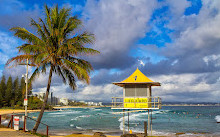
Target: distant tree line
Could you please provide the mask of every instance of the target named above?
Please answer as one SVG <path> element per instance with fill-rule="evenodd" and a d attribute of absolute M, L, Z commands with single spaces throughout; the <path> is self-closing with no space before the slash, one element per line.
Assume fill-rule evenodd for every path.
<path fill-rule="evenodd" d="M 6 80 L 5 76 L 2 76 L 0 84 L 0 108 L 4 107 L 11 108 L 16 108 L 20 109 L 23 107 L 24 97 L 25 99 L 26 87 L 25 79 L 23 76 L 20 80 L 18 77 L 13 81 L 12 77 L 10 76 L 6 82 Z M 28 95 L 28 109 L 40 109 L 40 108 L 43 103 L 38 97 L 32 95 L 32 85 L 29 85 Z M 50 107 L 47 103 L 46 108 L 47 109 L 52 109 L 52 107 Z"/>
<path fill-rule="evenodd" d="M 23 104 L 24 97 L 25 85 L 25 79 L 23 77 L 19 80 L 18 76 L 13 82 L 11 75 L 8 79 L 7 82 L 5 76 L 2 76 L 0 84 L 0 107 L 7 107 L 22 106 Z"/>

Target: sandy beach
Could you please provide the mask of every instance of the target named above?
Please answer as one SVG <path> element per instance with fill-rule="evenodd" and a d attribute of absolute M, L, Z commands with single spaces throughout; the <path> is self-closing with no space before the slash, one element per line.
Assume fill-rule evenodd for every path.
<path fill-rule="evenodd" d="M 0 109 L 0 115 L 8 114 L 19 113 L 24 113 L 25 111 L 26 110 L 17 109 Z M 38 112 L 41 110 L 27 110 L 29 112 Z"/>

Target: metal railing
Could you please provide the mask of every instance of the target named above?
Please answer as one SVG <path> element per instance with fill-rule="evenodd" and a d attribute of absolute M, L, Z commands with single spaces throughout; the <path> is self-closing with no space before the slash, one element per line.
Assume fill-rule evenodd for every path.
<path fill-rule="evenodd" d="M 49 126 L 48 125 L 41 122 L 38 122 L 41 124 L 45 126 L 46 126 L 46 134 L 48 137 L 49 133 Z M 38 121 L 30 117 L 26 116 L 25 117 L 27 118 L 36 122 Z M 27 121 L 26 119 L 25 121 Z"/>
<path fill-rule="evenodd" d="M 14 116 L 24 117 L 23 125 L 21 124 L 19 124 L 19 129 L 21 127 L 25 133 L 26 126 L 25 128 L 26 123 L 25 125 L 26 121 L 27 123 L 27 119 L 29 119 L 36 122 L 36 120 L 30 117 L 22 115 L 9 115 L 5 114 L 5 117 L 7 117 L 9 118 L 10 117 L 9 121 L 10 120 L 6 127 L 9 128 L 13 129 L 14 123 L 13 125 L 14 120 Z M 46 136 L 49 136 L 49 126 L 48 125 L 41 122 L 39 123 L 45 126 L 46 126 Z M 2 123 L 1 125 L 2 121 L 2 115 L 0 115 L 0 126 L 2 126 Z"/>
<path fill-rule="evenodd" d="M 133 98 L 135 97 L 125 97 L 127 98 L 119 97 L 112 97 L 112 108 L 118 108 L 123 109 L 130 108 L 134 108 L 139 109 L 137 108 L 144 109 L 161 109 L 162 102 L 161 104 L 161 98 L 157 97 L 137 98 L 139 97 Z"/>

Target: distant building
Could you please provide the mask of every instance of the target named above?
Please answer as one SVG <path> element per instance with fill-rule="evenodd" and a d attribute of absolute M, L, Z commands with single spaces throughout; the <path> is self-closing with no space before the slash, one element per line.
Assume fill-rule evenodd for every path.
<path fill-rule="evenodd" d="M 93 102 L 87 102 L 88 107 L 89 106 L 91 106 L 95 103 Z"/>
<path fill-rule="evenodd" d="M 44 101 L 45 93 L 44 92 L 40 92 L 39 94 L 38 92 L 38 98 L 42 101 Z"/>
<path fill-rule="evenodd" d="M 60 103 L 60 99 L 56 97 L 51 97 L 53 98 L 52 101 L 51 105 L 58 105 Z"/>
<path fill-rule="evenodd" d="M 99 101 L 98 106 L 103 106 L 101 101 L 100 103 Z"/>
<path fill-rule="evenodd" d="M 56 97 L 53 96 L 53 92 L 51 92 L 50 94 L 49 92 L 47 104 L 54 105 L 58 105 L 60 101 L 60 99 Z M 42 101 L 44 101 L 45 93 L 43 92 L 41 92 L 34 95 L 37 97 Z"/>
<path fill-rule="evenodd" d="M 84 102 L 89 106 L 102 106 L 102 102 L 97 102 L 99 103 L 93 102 Z"/>
<path fill-rule="evenodd" d="M 65 105 L 68 105 L 68 99 L 66 98 L 61 98 L 60 100 L 60 104 L 61 103 Z"/>

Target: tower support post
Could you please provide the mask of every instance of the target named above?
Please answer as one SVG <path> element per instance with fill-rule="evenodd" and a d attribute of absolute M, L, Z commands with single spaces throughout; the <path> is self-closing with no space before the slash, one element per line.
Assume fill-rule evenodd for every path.
<path fill-rule="evenodd" d="M 123 108 L 123 134 L 125 134 L 125 118 L 124 120 L 125 112 L 124 114 L 125 110 Z"/>
<path fill-rule="evenodd" d="M 130 131 L 129 128 L 129 108 L 128 111 L 128 133 Z"/>
<path fill-rule="evenodd" d="M 151 129 L 150 122 L 150 117 L 149 108 L 148 110 L 148 133 L 150 133 L 150 127 Z"/>

